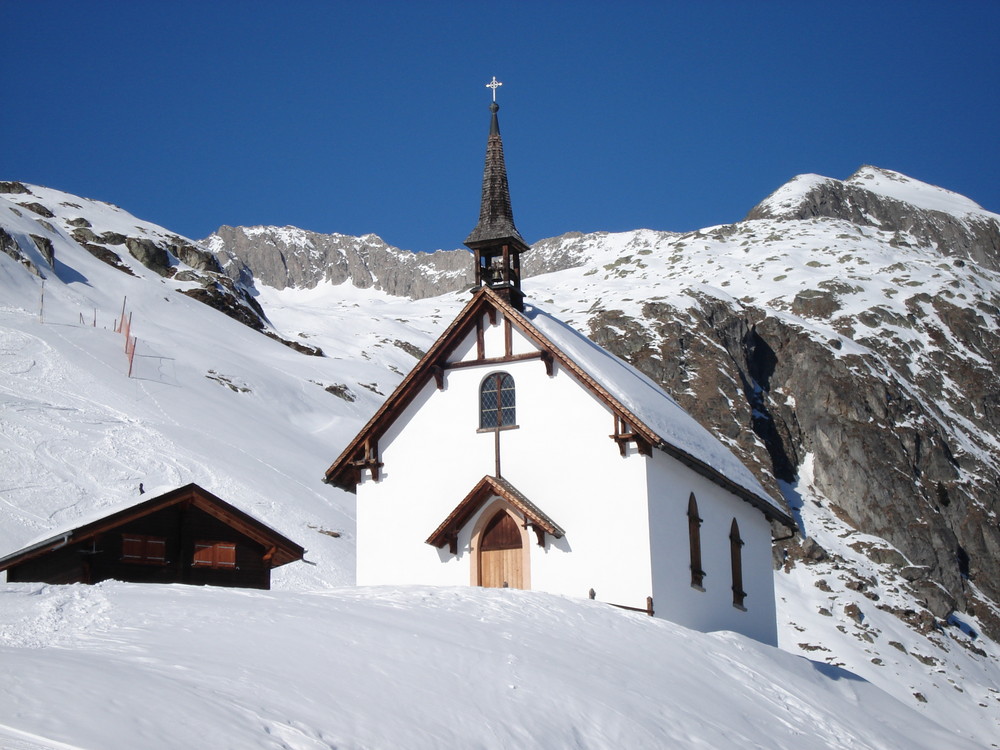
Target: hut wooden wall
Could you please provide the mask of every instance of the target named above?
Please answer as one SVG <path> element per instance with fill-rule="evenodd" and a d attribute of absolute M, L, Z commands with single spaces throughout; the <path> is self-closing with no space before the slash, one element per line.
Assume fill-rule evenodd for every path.
<path fill-rule="evenodd" d="M 270 585 L 270 566 L 263 559 L 265 548 L 247 536 L 194 506 L 178 504 L 107 530 L 86 541 L 68 545 L 8 569 L 8 581 L 15 582 L 37 581 L 56 584 L 80 582 L 93 583 L 109 579 L 146 583 L 179 583 L 269 589 Z M 166 539 L 166 560 L 162 565 L 122 560 L 122 538 L 126 533 Z M 236 568 L 214 568 L 193 565 L 195 543 L 200 541 L 233 543 L 236 547 Z"/>

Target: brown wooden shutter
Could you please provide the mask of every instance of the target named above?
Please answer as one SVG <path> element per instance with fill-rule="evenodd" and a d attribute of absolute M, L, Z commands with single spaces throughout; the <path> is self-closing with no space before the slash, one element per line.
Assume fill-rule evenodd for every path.
<path fill-rule="evenodd" d="M 236 543 L 228 542 L 196 541 L 192 565 L 198 567 L 225 568 L 234 569 L 236 565 Z"/>
<path fill-rule="evenodd" d="M 211 567 L 214 563 L 214 557 L 211 543 L 207 542 L 196 542 L 195 545 L 194 555 L 192 564 L 195 566 L 204 566 Z"/>
<path fill-rule="evenodd" d="M 122 534 L 122 561 L 130 563 L 156 565 L 166 565 L 166 542 L 165 538 L 136 534 Z"/>
<path fill-rule="evenodd" d="M 166 540 L 161 538 L 149 537 L 146 539 L 144 555 L 147 561 L 156 564 L 166 564 Z"/>
<path fill-rule="evenodd" d="M 132 562 L 142 561 L 144 554 L 144 537 L 136 535 L 122 535 L 122 560 Z"/>
<path fill-rule="evenodd" d="M 742 548 L 744 543 L 740 535 L 738 524 L 734 517 L 731 525 L 730 540 L 733 602 L 733 606 L 741 609 L 745 608 L 745 598 L 747 594 L 743 589 L 742 560 Z"/>
<path fill-rule="evenodd" d="M 219 542 L 214 545 L 216 562 L 216 566 L 222 568 L 235 568 L 236 564 L 236 545 L 232 543 Z"/>
<path fill-rule="evenodd" d="M 687 515 L 688 519 L 690 558 L 691 586 L 702 590 L 705 574 L 702 565 L 700 527 L 703 522 L 699 515 L 697 503 L 694 493 L 690 493 Z"/>

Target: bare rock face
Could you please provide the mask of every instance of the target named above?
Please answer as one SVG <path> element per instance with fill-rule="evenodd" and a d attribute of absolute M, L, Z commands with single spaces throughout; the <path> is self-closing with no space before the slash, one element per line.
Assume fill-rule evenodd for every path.
<path fill-rule="evenodd" d="M 48 264 L 50 268 L 55 269 L 55 250 L 52 241 L 47 237 L 36 235 L 31 235 L 31 239 L 42 254 L 45 260 Z"/>
<path fill-rule="evenodd" d="M 158 246 L 153 240 L 142 238 L 135 238 L 129 237 L 125 243 L 129 253 L 145 266 L 163 276 L 170 276 L 174 272 L 170 259 L 170 255 L 165 248 Z"/>
<path fill-rule="evenodd" d="M 30 192 L 24 184 L 18 181 L 0 181 L 0 194 L 30 194 Z"/>
<path fill-rule="evenodd" d="M 208 251 L 197 247 L 184 241 L 180 237 L 176 237 L 167 248 L 171 254 L 190 267 L 198 271 L 204 271 L 221 274 L 223 271 L 216 257 Z"/>
<path fill-rule="evenodd" d="M 0 252 L 2 252 L 21 264 L 34 275 L 44 277 L 38 268 L 24 253 L 19 246 L 15 238 L 2 229 L 0 229 Z"/>
<path fill-rule="evenodd" d="M 214 252 L 221 266 L 229 276 L 250 286 L 254 280 L 275 288 L 311 288 L 322 282 L 337 284 L 349 281 L 359 288 L 375 287 L 394 295 L 419 299 L 470 287 L 474 280 L 470 255 L 466 250 L 440 251 L 429 254 L 418 254 L 391 247 L 374 235 L 355 237 L 336 234 L 326 235 L 290 227 L 223 227 L 203 242 Z"/>

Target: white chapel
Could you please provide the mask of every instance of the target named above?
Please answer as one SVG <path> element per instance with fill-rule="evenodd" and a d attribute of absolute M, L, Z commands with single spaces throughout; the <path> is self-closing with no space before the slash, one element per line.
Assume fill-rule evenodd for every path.
<path fill-rule="evenodd" d="M 479 221 L 465 242 L 475 265 L 476 287 L 469 303 L 326 472 L 326 482 L 357 493 L 357 584 L 423 584 L 521 588 L 590 598 L 659 616 L 702 631 L 730 629 L 774 645 L 777 636 L 771 550 L 771 521 L 793 528 L 795 523 L 730 450 L 696 422 L 652 380 L 525 299 L 521 289 L 520 255 L 530 250 L 514 225 L 495 99 L 495 84 Z"/>

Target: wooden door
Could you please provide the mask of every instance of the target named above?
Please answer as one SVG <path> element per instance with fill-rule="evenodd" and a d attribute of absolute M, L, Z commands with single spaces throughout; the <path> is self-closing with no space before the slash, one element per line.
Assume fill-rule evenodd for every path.
<path fill-rule="evenodd" d="M 523 588 L 523 558 L 522 537 L 516 521 L 505 510 L 499 510 L 487 524 L 480 537 L 479 556 L 480 585 L 486 587 L 500 587 Z"/>

